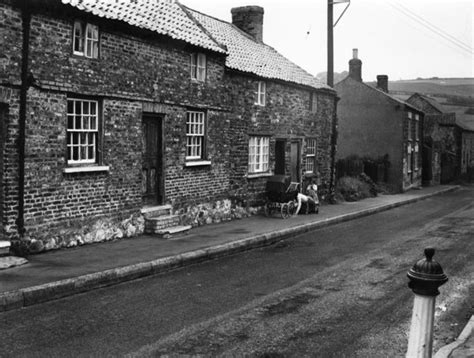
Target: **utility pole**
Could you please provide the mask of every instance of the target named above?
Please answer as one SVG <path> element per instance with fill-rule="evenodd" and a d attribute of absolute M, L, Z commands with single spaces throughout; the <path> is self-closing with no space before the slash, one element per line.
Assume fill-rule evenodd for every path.
<path fill-rule="evenodd" d="M 328 65 L 327 72 L 327 82 L 328 86 L 333 87 L 334 85 L 334 58 L 333 54 L 334 50 L 334 45 L 333 30 L 341 18 L 348 8 L 350 4 L 350 0 L 328 0 L 328 8 L 327 12 L 328 16 L 327 27 L 327 47 L 328 51 L 327 52 Z M 333 8 L 334 4 L 338 4 L 339 3 L 346 3 L 348 4 L 334 24 L 333 17 Z"/>
<path fill-rule="evenodd" d="M 333 27 L 334 29 L 333 22 L 333 10 L 334 0 L 328 0 L 328 8 L 327 13 L 328 17 L 327 24 L 327 57 L 328 61 L 327 78 L 327 82 L 328 86 L 333 87 L 334 83 L 334 74 L 333 51 Z"/>

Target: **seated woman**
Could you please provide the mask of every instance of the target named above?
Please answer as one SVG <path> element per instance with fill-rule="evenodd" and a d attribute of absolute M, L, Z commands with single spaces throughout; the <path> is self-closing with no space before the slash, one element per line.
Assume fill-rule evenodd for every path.
<path fill-rule="evenodd" d="M 309 212 L 310 204 L 314 207 L 319 204 L 319 200 L 317 194 L 317 185 L 313 183 L 311 183 L 306 189 L 306 195 L 301 193 L 297 193 L 297 203 L 298 201 L 297 208 L 295 214 L 297 216 L 302 206 L 302 202 L 306 204 L 306 214 L 310 213 Z"/>

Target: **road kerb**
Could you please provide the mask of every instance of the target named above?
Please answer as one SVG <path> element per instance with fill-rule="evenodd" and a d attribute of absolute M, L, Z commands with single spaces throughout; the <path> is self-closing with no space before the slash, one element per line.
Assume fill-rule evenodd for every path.
<path fill-rule="evenodd" d="M 460 186 L 454 186 L 421 196 L 387 204 L 382 204 L 377 206 L 311 223 L 307 223 L 277 231 L 256 235 L 251 237 L 192 251 L 185 252 L 180 254 L 149 261 L 103 271 L 22 289 L 15 291 L 0 293 L 0 312 L 18 308 L 59 298 L 147 276 L 162 273 L 167 271 L 207 260 L 230 255 L 251 249 L 270 245 L 287 238 L 327 226 L 352 220 L 412 203 L 437 195 L 456 190 Z"/>

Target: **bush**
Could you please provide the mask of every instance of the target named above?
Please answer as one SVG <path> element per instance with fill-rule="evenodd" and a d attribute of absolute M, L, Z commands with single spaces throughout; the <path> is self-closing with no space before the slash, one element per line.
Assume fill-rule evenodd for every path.
<path fill-rule="evenodd" d="M 371 192 L 371 185 L 355 177 L 344 176 L 338 180 L 336 187 L 336 191 L 347 201 L 356 201 L 370 197 L 374 196 Z"/>

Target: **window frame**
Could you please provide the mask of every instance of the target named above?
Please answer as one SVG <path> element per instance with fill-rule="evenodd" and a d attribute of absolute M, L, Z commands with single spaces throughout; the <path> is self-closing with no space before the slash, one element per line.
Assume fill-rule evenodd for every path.
<path fill-rule="evenodd" d="M 270 136 L 260 135 L 249 135 L 248 148 L 248 175 L 260 174 L 264 174 L 269 172 L 270 168 Z"/>
<path fill-rule="evenodd" d="M 317 113 L 318 107 L 318 97 L 316 92 L 310 92 L 310 108 L 309 108 L 311 113 Z"/>
<path fill-rule="evenodd" d="M 410 141 L 407 146 L 407 173 L 410 174 L 412 173 L 412 150 L 413 152 L 412 144 Z"/>
<path fill-rule="evenodd" d="M 73 24 L 73 28 L 72 49 L 74 55 L 83 57 L 91 59 L 98 59 L 100 50 L 100 35 L 99 26 L 85 21 L 79 20 L 75 20 Z M 76 33 L 76 29 L 80 29 L 80 34 L 79 37 Z M 79 40 L 79 50 L 76 50 L 76 44 Z M 92 35 L 93 36 L 89 36 L 91 31 Z M 89 51 L 89 43 L 90 45 L 90 54 Z M 94 43 L 96 45 L 94 48 Z"/>
<path fill-rule="evenodd" d="M 257 81 L 256 85 L 255 98 L 255 105 L 261 106 L 265 106 L 266 104 L 266 82 L 264 81 Z"/>
<path fill-rule="evenodd" d="M 412 131 L 412 113 L 410 112 L 408 112 L 407 127 L 407 140 L 411 142 L 413 138 Z"/>
<path fill-rule="evenodd" d="M 317 139 L 313 137 L 310 137 L 305 139 L 306 144 L 305 167 L 305 173 L 311 174 L 316 172 L 316 161 L 317 143 Z M 312 163 L 312 169 L 311 170 L 307 169 L 309 168 L 308 164 Z M 313 141 L 315 145 L 310 145 Z M 309 150 L 312 149 L 312 151 Z"/>
<path fill-rule="evenodd" d="M 195 110 L 186 110 L 186 154 L 185 158 L 187 162 L 194 161 L 201 161 L 207 158 L 206 148 L 207 128 L 207 115 L 205 111 Z M 193 121 L 190 121 L 190 116 L 193 116 L 194 114 Z M 194 139 L 196 139 L 198 143 L 193 143 Z M 195 133 L 195 130 L 198 130 L 198 133 Z M 199 152 L 195 153 L 198 148 Z M 200 121 L 196 121 L 197 118 Z M 189 152 L 192 155 L 188 155 Z"/>
<path fill-rule="evenodd" d="M 191 79 L 201 82 L 205 82 L 207 77 L 207 58 L 205 54 L 203 53 L 192 53 L 190 56 L 190 71 Z"/>
<path fill-rule="evenodd" d="M 419 114 L 415 114 L 414 116 L 415 130 L 415 140 L 418 141 L 420 140 L 420 121 Z"/>
<path fill-rule="evenodd" d="M 100 99 L 73 96 L 67 98 L 66 113 L 66 161 L 68 167 L 99 166 L 102 162 L 102 105 Z M 86 150 L 86 159 L 81 159 L 82 150 L 85 146 Z M 79 148 L 77 154 L 79 159 L 74 159 L 74 147 Z M 94 139 L 93 144 L 89 143 L 89 134 L 92 134 Z M 92 154 L 94 158 L 90 158 L 88 147 L 93 147 Z M 76 103 L 80 103 L 80 114 L 76 113 L 78 108 Z M 85 103 L 88 103 L 88 113 L 85 113 Z M 92 119 L 95 119 L 95 127 L 91 128 Z M 80 128 L 76 128 L 78 117 L 79 116 Z M 95 104 L 95 113 L 93 113 L 91 104 Z M 74 134 L 78 133 L 77 140 L 77 145 Z M 70 102 L 74 111 L 70 112 Z M 84 125 L 86 119 L 88 119 L 88 126 Z M 80 135 L 85 133 L 85 139 Z M 70 129 L 70 123 L 74 124 Z"/>
<path fill-rule="evenodd" d="M 414 166 L 414 171 L 418 171 L 420 168 L 419 164 L 420 164 L 419 156 L 420 136 L 420 119 L 419 114 L 414 113 L 414 118 L 415 133 L 414 138 L 415 142 L 414 151 L 414 163 L 413 168 Z"/>

